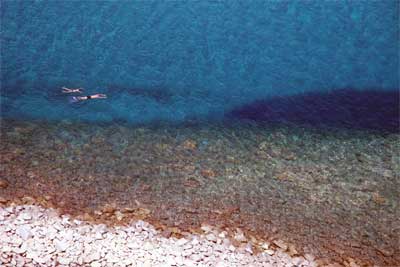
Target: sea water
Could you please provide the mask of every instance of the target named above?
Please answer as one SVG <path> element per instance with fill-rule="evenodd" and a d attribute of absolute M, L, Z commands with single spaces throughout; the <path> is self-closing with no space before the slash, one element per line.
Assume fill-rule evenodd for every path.
<path fill-rule="evenodd" d="M 82 121 L 146 123 L 156 121 L 181 122 L 188 120 L 220 120 L 229 112 L 257 100 L 316 92 L 323 94 L 339 89 L 374 90 L 381 92 L 399 89 L 399 2 L 394 0 L 382 1 L 134 1 L 7 1 L 1 0 L 1 105 L 3 117 Z M 76 109 L 60 91 L 62 86 L 84 88 L 86 94 L 103 93 L 109 95 L 107 100 L 95 101 Z"/>

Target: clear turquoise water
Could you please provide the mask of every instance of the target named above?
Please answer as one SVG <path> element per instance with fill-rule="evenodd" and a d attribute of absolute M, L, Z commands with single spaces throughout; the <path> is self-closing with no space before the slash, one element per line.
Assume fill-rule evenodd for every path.
<path fill-rule="evenodd" d="M 1 0 L 1 105 L 3 117 L 37 119 L 105 122 L 118 121 L 133 123 L 145 123 L 157 121 L 180 122 L 196 119 L 217 120 L 224 118 L 226 114 L 261 99 L 267 100 L 277 96 L 289 96 L 313 92 L 323 95 L 337 89 L 376 90 L 380 92 L 399 89 L 399 1 L 156 1 L 9 1 Z M 61 86 L 85 88 L 85 93 L 106 93 L 109 99 L 88 102 L 81 105 L 71 105 L 60 91 Z"/>

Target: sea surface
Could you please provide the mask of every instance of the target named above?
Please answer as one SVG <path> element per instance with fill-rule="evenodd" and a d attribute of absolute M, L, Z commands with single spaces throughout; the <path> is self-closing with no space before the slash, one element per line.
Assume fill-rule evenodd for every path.
<path fill-rule="evenodd" d="M 343 264 L 351 258 L 363 266 L 395 266 L 400 260 L 399 242 L 400 164 L 399 24 L 400 2 L 395 0 L 374 1 L 31 1 L 0 0 L 1 77 L 0 106 L 1 113 L 0 166 L 0 203 L 35 201 L 46 207 L 56 207 L 65 212 L 84 219 L 112 224 L 126 223 L 134 219 L 145 219 L 178 237 L 184 232 L 197 232 L 202 222 L 226 229 L 242 228 L 248 235 L 272 241 L 278 238 L 296 246 L 298 254 L 308 253 Z M 104 93 L 107 98 L 71 101 L 72 97 L 81 97 Z M 61 87 L 80 88 L 82 92 L 65 93 Z"/>
<path fill-rule="evenodd" d="M 257 100 L 273 97 L 303 94 L 311 92 L 328 93 L 337 89 L 376 90 L 380 92 L 399 89 L 399 0 L 374 1 L 126 1 L 21 1 L 1 0 L 1 109 L 3 116 L 15 118 L 32 118 L 58 121 L 64 119 L 75 121 L 147 123 L 156 121 L 181 122 L 188 120 L 221 120 L 227 112 Z M 62 85 L 71 88 L 83 87 L 86 93 L 105 93 L 109 99 L 72 106 L 60 92 Z"/>

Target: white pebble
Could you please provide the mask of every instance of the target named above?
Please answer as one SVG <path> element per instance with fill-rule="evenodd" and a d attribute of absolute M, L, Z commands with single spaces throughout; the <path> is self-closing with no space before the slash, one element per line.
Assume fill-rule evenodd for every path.
<path fill-rule="evenodd" d="M 54 245 L 57 250 L 61 252 L 65 251 L 68 247 L 69 245 L 67 241 L 63 240 L 61 240 L 55 239 L 53 242 Z"/>
<path fill-rule="evenodd" d="M 20 236 L 23 240 L 27 240 L 28 238 L 32 236 L 31 227 L 28 225 L 19 225 L 18 227 L 17 225 L 16 231 L 15 229 L 16 234 Z"/>
<path fill-rule="evenodd" d="M 69 265 L 71 263 L 71 259 L 66 257 L 58 257 L 58 259 L 57 259 L 59 263 L 66 265 Z"/>
<path fill-rule="evenodd" d="M 217 239 L 215 235 L 211 233 L 211 234 L 206 235 L 206 239 L 209 241 L 214 242 L 216 242 Z"/>
<path fill-rule="evenodd" d="M 179 246 L 182 246 L 188 242 L 189 241 L 184 238 L 182 238 L 180 239 L 175 243 Z"/>
<path fill-rule="evenodd" d="M 32 216 L 30 214 L 26 213 L 22 213 L 18 218 L 22 219 L 23 220 L 31 220 L 32 218 Z"/>

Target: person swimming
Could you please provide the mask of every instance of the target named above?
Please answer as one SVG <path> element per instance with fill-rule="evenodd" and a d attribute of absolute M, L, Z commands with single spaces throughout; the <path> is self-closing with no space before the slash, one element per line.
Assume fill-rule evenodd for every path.
<path fill-rule="evenodd" d="M 72 89 L 71 87 L 71 89 L 64 86 L 62 88 L 62 93 L 82 93 L 83 88 L 78 88 Z"/>
<path fill-rule="evenodd" d="M 69 101 L 70 103 L 74 103 L 90 99 L 97 99 L 106 98 L 108 97 L 104 94 L 93 94 L 95 95 L 79 96 L 73 96 L 69 97 Z"/>
<path fill-rule="evenodd" d="M 70 96 L 68 99 L 70 103 L 75 103 L 86 100 L 93 99 L 99 99 L 106 98 L 108 97 L 104 94 L 93 94 L 95 95 L 79 96 Z M 81 93 L 83 92 L 83 88 L 77 88 L 73 89 L 63 86 L 62 89 L 62 93 Z"/>

